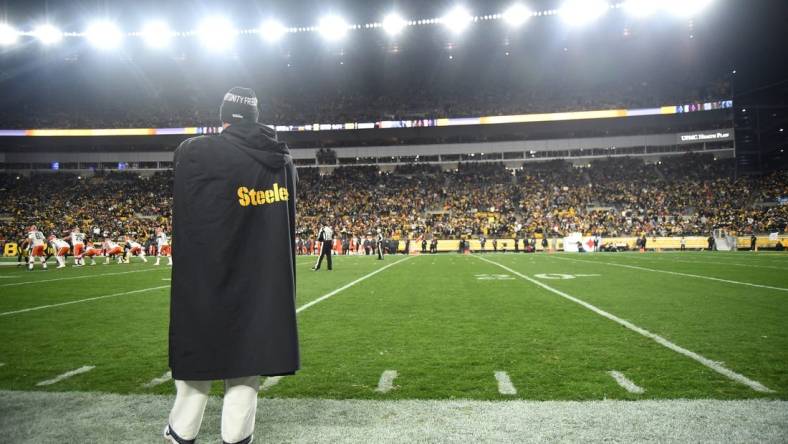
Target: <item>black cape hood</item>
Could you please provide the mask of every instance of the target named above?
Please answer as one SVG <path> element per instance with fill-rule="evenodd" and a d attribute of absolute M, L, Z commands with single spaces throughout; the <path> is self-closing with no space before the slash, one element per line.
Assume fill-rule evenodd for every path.
<path fill-rule="evenodd" d="M 223 130 L 220 137 L 244 152 L 257 162 L 275 169 L 282 168 L 284 165 L 293 163 L 290 152 L 286 144 L 278 141 L 274 130 L 264 125 L 257 123 L 248 123 L 242 122 L 230 126 Z"/>

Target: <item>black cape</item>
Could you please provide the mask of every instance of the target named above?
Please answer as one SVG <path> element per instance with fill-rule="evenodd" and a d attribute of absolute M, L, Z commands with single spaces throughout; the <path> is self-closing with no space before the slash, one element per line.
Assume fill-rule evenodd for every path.
<path fill-rule="evenodd" d="M 295 202 L 297 174 L 286 145 L 277 141 L 274 131 L 260 124 L 240 123 L 228 127 L 219 135 L 195 137 L 184 141 L 175 152 L 174 164 L 173 260 L 169 344 L 169 355 L 173 378 L 180 380 L 212 380 L 261 375 L 293 374 L 300 367 L 295 308 Z"/>

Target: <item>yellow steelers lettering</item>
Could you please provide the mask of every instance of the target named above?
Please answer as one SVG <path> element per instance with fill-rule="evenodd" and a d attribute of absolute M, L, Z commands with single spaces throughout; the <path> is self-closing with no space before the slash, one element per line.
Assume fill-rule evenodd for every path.
<path fill-rule="evenodd" d="M 248 188 L 244 187 L 239 187 L 237 191 L 238 199 L 241 206 L 248 206 L 251 202 L 251 201 Z"/>
<path fill-rule="evenodd" d="M 278 183 L 274 183 L 270 189 L 264 190 L 256 190 L 241 186 L 237 190 L 238 203 L 243 207 L 250 206 L 256 206 L 276 203 L 278 202 L 287 201 L 289 197 L 289 193 L 286 187 L 282 187 Z"/>

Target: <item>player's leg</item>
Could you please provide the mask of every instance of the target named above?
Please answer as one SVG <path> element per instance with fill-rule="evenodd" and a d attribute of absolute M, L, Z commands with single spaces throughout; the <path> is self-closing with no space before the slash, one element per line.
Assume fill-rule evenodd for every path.
<path fill-rule="evenodd" d="M 230 379 L 225 381 L 225 393 L 223 403 L 221 431 L 223 443 L 250 443 L 254 428 L 260 377 L 256 376 Z"/>
<path fill-rule="evenodd" d="M 327 263 L 327 268 L 329 271 L 332 270 L 332 250 L 329 249 L 326 255 Z"/>
<path fill-rule="evenodd" d="M 173 260 L 172 255 L 171 246 L 168 246 L 167 249 L 168 265 L 172 266 L 173 264 Z"/>
<path fill-rule="evenodd" d="M 169 422 L 168 429 L 171 435 L 173 435 L 180 439 L 171 439 L 172 442 L 186 442 L 193 441 L 198 435 L 200 428 L 211 385 L 211 381 L 189 381 L 175 380 L 175 384 L 177 392 L 175 401 L 169 416 Z M 165 437 L 167 437 L 167 431 L 165 431 Z"/>
<path fill-rule="evenodd" d="M 157 245 L 156 256 L 156 261 L 154 265 L 160 265 L 160 263 L 162 252 L 162 247 L 158 246 Z"/>

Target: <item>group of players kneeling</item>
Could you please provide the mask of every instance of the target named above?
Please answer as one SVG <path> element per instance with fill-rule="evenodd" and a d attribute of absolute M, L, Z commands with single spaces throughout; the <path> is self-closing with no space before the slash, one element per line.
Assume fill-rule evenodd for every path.
<path fill-rule="evenodd" d="M 96 265 L 96 257 L 104 257 L 107 265 L 114 259 L 118 264 L 125 263 L 130 263 L 132 257 L 136 256 L 147 264 L 146 249 L 130 235 L 125 235 L 121 244 L 114 242 L 106 231 L 103 235 L 103 240 L 100 245 L 87 241 L 87 235 L 82 233 L 77 226 L 61 238 L 53 233 L 46 237 L 36 226 L 32 224 L 19 246 L 17 255 L 18 267 L 26 263 L 29 270 L 33 270 L 37 258 L 43 269 L 47 270 L 47 262 L 50 257 L 54 256 L 58 264 L 56 268 L 65 268 L 67 255 L 73 257 L 73 266 L 80 267 L 85 265 L 85 258 L 89 258 L 92 265 Z M 168 257 L 168 265 L 172 265 L 172 259 L 170 241 L 162 227 L 157 227 L 155 231 L 155 242 L 151 247 L 150 253 L 157 255 L 155 265 L 159 265 L 162 257 Z"/>

